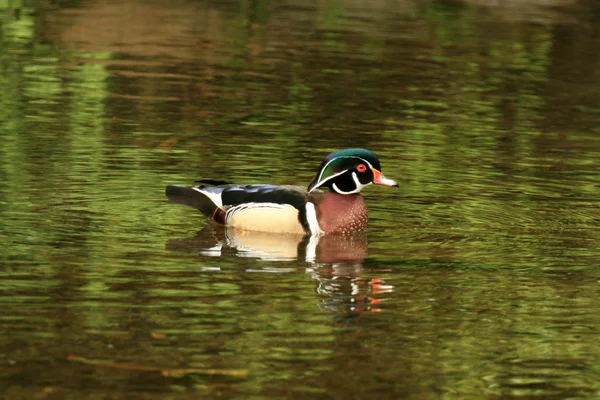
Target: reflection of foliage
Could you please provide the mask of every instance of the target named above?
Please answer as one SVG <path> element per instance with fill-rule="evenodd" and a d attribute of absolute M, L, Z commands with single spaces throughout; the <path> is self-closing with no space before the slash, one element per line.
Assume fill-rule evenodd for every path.
<path fill-rule="evenodd" d="M 594 306 L 597 279 L 591 268 L 597 265 L 598 132 L 599 112 L 597 41 L 592 33 L 563 24 L 490 21 L 483 8 L 455 2 L 422 2 L 419 17 L 400 18 L 378 2 L 321 1 L 312 8 L 293 9 L 278 1 L 243 1 L 233 11 L 220 1 L 209 10 L 184 8 L 199 2 L 176 2 L 164 8 L 144 3 L 126 20 L 88 8 L 61 18 L 61 9 L 40 10 L 40 16 L 24 7 L 19 20 L 4 14 L 0 22 L 0 234 L 3 291 L 17 322 L 31 317 L 19 308 L 32 304 L 69 305 L 36 315 L 35 328 L 60 326 L 70 339 L 78 346 L 84 333 L 123 342 L 162 361 L 143 364 L 177 368 L 156 342 L 143 339 L 145 326 L 165 330 L 150 337 L 191 344 L 182 351 L 191 371 L 222 363 L 229 368 L 249 368 L 251 374 L 272 379 L 299 379 L 339 363 L 339 369 L 389 362 L 376 346 L 383 345 L 415 363 L 410 353 L 432 355 L 417 366 L 430 384 L 457 388 L 456 393 L 485 389 L 476 367 L 489 365 L 494 386 L 508 379 L 485 351 L 492 348 L 512 354 L 509 367 L 519 373 L 528 369 L 522 359 L 554 351 L 553 340 L 561 342 L 560 356 L 594 354 L 594 335 L 580 335 Z M 220 260 L 221 274 L 207 275 L 198 270 L 206 261 L 193 255 L 164 253 L 165 237 L 192 235 L 204 222 L 188 210 L 168 205 L 161 194 L 165 183 L 189 183 L 198 178 L 307 184 L 326 151 L 354 145 L 372 148 L 380 155 L 385 174 L 402 182 L 401 192 L 366 188 L 372 218 L 370 267 L 387 269 L 402 295 L 376 307 L 394 318 L 362 320 L 370 340 L 362 340 L 361 331 L 340 335 L 336 325 L 315 311 L 314 283 L 302 273 L 268 277 L 244 274 L 239 260 Z M 537 280 L 548 269 L 562 275 L 571 262 L 581 293 L 551 278 Z M 570 325 L 555 324 L 564 310 L 579 306 L 583 318 Z M 90 360 L 105 360 L 103 343 L 90 349 Z M 149 13 L 153 22 L 175 14 L 164 27 L 143 24 Z M 95 35 L 104 32 L 126 32 L 113 43 Z M 244 383 L 258 394 L 266 379 Z M 597 378 L 595 365 L 589 364 L 588 378 Z M 283 367 L 278 374 L 270 375 L 271 364 Z M 64 333 L 54 330 L 39 333 L 54 337 Z M 312 389 L 322 393 L 323 378 Z M 307 334 L 288 346 L 298 332 Z"/>
<path fill-rule="evenodd" d="M 303 43 L 270 25 L 274 17 L 295 20 L 293 15 L 281 14 L 273 2 L 244 2 L 216 34 L 211 30 L 206 40 L 227 44 L 216 56 L 202 53 L 207 63 L 193 69 L 186 62 L 155 66 L 151 72 L 117 67 L 119 62 L 133 62 L 125 55 L 102 50 L 93 52 L 59 51 L 54 46 L 35 42 L 33 20 L 26 17 L 4 24 L 2 95 L 3 161 L 3 196 L 15 196 L 3 204 L 26 204 L 16 188 L 26 181 L 39 191 L 49 183 L 64 187 L 62 180 L 89 184 L 88 194 L 100 198 L 108 187 L 120 194 L 122 210 L 117 212 L 105 201 L 77 204 L 93 221 L 93 210 L 121 217 L 137 207 L 136 195 L 140 189 L 125 182 L 136 182 L 151 198 L 158 186 L 151 186 L 155 178 L 143 172 L 145 168 L 164 167 L 188 183 L 198 176 L 256 181 L 271 179 L 288 183 L 309 181 L 315 165 L 326 151 L 350 145 L 373 147 L 384 159 L 393 160 L 399 151 L 413 161 L 401 166 L 383 162 L 389 176 L 409 175 L 414 181 L 404 189 L 413 195 L 442 196 L 449 190 L 475 196 L 454 212 L 458 225 L 472 224 L 483 208 L 490 207 L 490 213 L 509 212 L 529 224 L 541 221 L 531 215 L 531 208 L 498 203 L 483 203 L 474 195 L 479 191 L 507 190 L 539 195 L 539 188 L 526 180 L 539 174 L 539 168 L 529 160 L 537 148 L 553 138 L 541 132 L 548 93 L 543 92 L 549 78 L 554 38 L 548 26 L 519 26 L 495 30 L 480 21 L 479 8 L 433 3 L 422 14 L 424 24 L 415 28 L 414 37 L 428 37 L 428 42 L 416 51 L 402 52 L 410 40 L 396 43 L 386 41 L 384 32 L 374 25 L 358 34 L 352 31 L 352 8 L 339 1 L 326 2 L 315 21 L 323 32 L 315 35 L 324 43 L 334 36 L 339 48 L 315 47 L 307 58 Z M 107 179 L 106 171 L 131 171 L 126 178 Z M 27 41 L 34 43 L 26 53 L 13 52 Z M 275 48 L 282 55 L 274 58 L 259 56 Z M 576 108 L 587 115 L 597 114 L 593 106 Z M 585 180 L 579 190 L 588 194 L 595 191 Z M 563 160 L 564 165 L 579 168 L 579 160 Z M 208 71 L 218 59 L 222 67 L 217 73 Z M 31 171 L 43 165 L 43 180 Z M 520 180 L 509 177 L 517 170 L 524 178 Z M 438 206 L 440 214 L 456 206 Z M 513 179 L 507 189 L 499 179 Z M 68 219 L 69 208 L 65 208 L 60 216 Z M 109 224 L 115 236 L 120 226 Z M 26 132 L 31 141 L 24 140 L 20 133 Z M 122 185 L 130 190 L 116 190 Z"/>
<path fill-rule="evenodd" d="M 288 104 L 284 106 L 284 108 L 294 122 L 299 123 L 308 122 L 311 112 L 312 90 L 310 86 L 300 82 L 293 82 L 289 87 L 289 99 Z"/>

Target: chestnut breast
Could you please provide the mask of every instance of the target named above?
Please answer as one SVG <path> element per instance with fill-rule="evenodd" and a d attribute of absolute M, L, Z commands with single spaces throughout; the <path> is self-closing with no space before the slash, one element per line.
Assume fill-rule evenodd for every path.
<path fill-rule="evenodd" d="M 326 192 L 318 205 L 317 216 L 320 227 L 325 233 L 338 233 L 351 232 L 366 229 L 368 222 L 368 212 L 366 204 L 363 197 L 359 194 L 343 195 L 332 192 Z"/>

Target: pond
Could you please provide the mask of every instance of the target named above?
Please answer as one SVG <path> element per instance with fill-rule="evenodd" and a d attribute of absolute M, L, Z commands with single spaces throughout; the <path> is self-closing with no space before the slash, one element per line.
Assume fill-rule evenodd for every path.
<path fill-rule="evenodd" d="M 600 397 L 600 256 L 598 223 L 600 219 L 600 7 L 592 0 L 485 1 L 481 0 L 342 0 L 0 1 L 0 272 L 1 370 L 3 396 L 8 399 L 192 399 L 588 399 Z M 385 175 L 401 184 L 398 189 L 371 185 L 362 191 L 369 208 L 369 228 L 362 234 L 318 238 L 239 232 L 211 226 L 199 212 L 170 203 L 163 192 L 168 184 L 192 185 L 198 179 L 308 186 L 326 154 L 347 147 L 366 147 L 378 155 Z"/>

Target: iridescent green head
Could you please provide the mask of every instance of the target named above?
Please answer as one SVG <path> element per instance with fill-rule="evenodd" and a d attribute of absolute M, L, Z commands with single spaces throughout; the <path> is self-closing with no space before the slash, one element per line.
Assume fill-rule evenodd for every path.
<path fill-rule="evenodd" d="M 385 177 L 381 172 L 381 168 L 380 163 L 376 155 L 368 150 L 360 148 L 349 148 L 340 150 L 332 153 L 327 156 L 321 165 L 314 179 L 308 187 L 309 192 L 318 188 L 324 186 L 337 193 L 344 194 L 350 194 L 359 193 L 362 188 L 372 183 L 387 186 L 399 186 L 396 182 Z"/>

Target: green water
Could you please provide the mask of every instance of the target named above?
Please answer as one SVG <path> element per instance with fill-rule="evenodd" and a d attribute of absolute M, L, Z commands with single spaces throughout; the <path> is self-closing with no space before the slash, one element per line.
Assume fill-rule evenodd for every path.
<path fill-rule="evenodd" d="M 600 399 L 599 206 L 600 184 L 600 10 L 595 2 L 556 0 L 542 2 L 380 1 L 117 1 L 0 2 L 0 389 L 5 399 Z M 368 233 L 348 238 L 324 238 L 317 244 L 297 237 L 236 234 L 208 227 L 198 212 L 169 203 L 163 195 L 166 184 L 191 184 L 199 178 L 240 182 L 308 185 L 327 152 L 357 145 L 378 153 L 385 175 L 400 182 L 400 189 L 369 186 L 363 191 L 371 212 Z"/>

